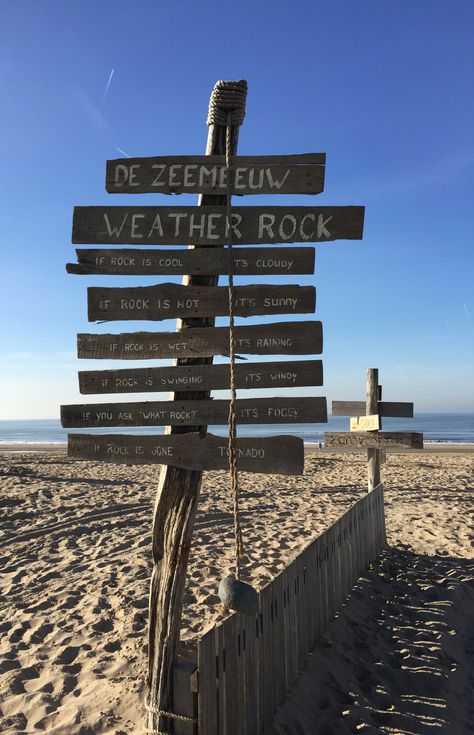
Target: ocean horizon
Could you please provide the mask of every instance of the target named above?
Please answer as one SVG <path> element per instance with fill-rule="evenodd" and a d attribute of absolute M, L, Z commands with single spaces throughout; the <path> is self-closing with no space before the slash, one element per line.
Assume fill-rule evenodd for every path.
<path fill-rule="evenodd" d="M 474 413 L 450 413 L 417 413 L 413 419 L 383 418 L 382 430 L 397 431 L 423 432 L 425 444 L 474 444 Z M 20 419 L 16 420 L 0 420 L 0 446 L 15 444 L 46 444 L 57 445 L 66 444 L 68 431 L 62 428 L 59 419 Z M 329 416 L 327 424 L 279 424 L 241 425 L 238 432 L 239 436 L 266 436 L 288 434 L 300 437 L 309 444 L 322 442 L 324 431 L 349 431 L 349 418 Z M 70 433 L 123 434 L 146 435 L 164 433 L 164 427 L 151 427 L 114 427 L 70 430 Z M 209 426 L 211 432 L 218 435 L 227 435 L 227 426 Z"/>

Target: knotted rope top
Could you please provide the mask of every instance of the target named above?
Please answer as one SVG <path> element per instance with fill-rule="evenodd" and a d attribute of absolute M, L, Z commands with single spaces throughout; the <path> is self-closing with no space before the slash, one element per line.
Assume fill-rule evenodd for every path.
<path fill-rule="evenodd" d="M 229 81 L 218 80 L 215 84 L 210 98 L 207 125 L 220 125 L 225 126 L 229 125 L 236 126 L 240 126 L 243 122 L 245 115 L 245 109 L 247 93 L 247 80 Z M 229 113 L 232 115 L 229 122 Z"/>

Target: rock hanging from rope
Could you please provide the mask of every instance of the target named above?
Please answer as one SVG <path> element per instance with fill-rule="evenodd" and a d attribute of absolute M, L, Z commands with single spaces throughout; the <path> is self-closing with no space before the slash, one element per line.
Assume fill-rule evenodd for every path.
<path fill-rule="evenodd" d="M 237 579 L 233 573 L 221 580 L 218 590 L 218 595 L 221 600 L 223 605 L 227 608 L 248 615 L 253 615 L 257 612 L 259 607 L 258 594 L 256 590 L 250 585 Z"/>

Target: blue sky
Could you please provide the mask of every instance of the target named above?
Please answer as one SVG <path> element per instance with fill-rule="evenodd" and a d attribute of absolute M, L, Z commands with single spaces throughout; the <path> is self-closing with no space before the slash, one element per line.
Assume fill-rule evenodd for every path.
<path fill-rule="evenodd" d="M 174 329 L 174 323 L 115 323 L 99 326 L 86 322 L 86 285 L 148 285 L 160 278 L 112 278 L 67 276 L 63 265 L 75 257 L 70 240 L 73 205 L 138 203 L 137 197 L 105 194 L 105 160 L 122 155 L 200 154 L 204 151 L 207 132 L 205 122 L 210 91 L 217 78 L 249 80 L 247 116 L 240 135 L 240 154 L 269 154 L 323 151 L 327 153 L 326 191 L 317 197 L 251 197 L 245 204 L 362 204 L 367 208 L 363 241 L 338 241 L 317 246 L 315 277 L 299 276 L 297 282 L 317 284 L 317 318 L 323 320 L 325 388 L 311 391 L 335 399 L 363 399 L 366 367 L 379 367 L 386 400 L 413 400 L 418 411 L 474 411 L 474 332 L 473 179 L 474 161 L 472 80 L 474 76 L 473 7 L 472 0 L 381 3 L 377 0 L 213 3 L 206 2 L 20 0 L 3 7 L 0 55 L 2 107 L 0 145 L 0 220 L 3 248 L 1 273 L 0 418 L 55 418 L 60 403 L 82 402 L 77 386 L 77 369 L 105 368 L 106 363 L 75 359 L 76 332 Z M 142 196 L 141 204 L 194 204 L 196 197 Z M 115 360 L 111 367 L 132 366 Z"/>

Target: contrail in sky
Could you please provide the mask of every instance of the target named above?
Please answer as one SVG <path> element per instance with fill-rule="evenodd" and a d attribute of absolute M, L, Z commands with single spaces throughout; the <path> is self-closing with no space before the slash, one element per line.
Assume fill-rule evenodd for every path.
<path fill-rule="evenodd" d="M 123 150 L 116 146 L 115 147 L 117 151 L 118 151 L 125 156 L 129 158 L 130 158 L 129 154 L 128 154 L 124 151 Z"/>
<path fill-rule="evenodd" d="M 113 68 L 112 67 L 108 80 L 103 96 L 102 101 L 102 103 L 104 103 L 113 77 L 115 69 Z"/>

